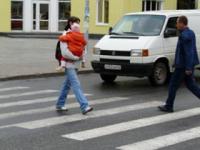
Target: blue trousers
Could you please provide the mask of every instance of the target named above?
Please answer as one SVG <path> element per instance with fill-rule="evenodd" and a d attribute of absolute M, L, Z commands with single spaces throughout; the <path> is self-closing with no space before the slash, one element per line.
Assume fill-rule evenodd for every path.
<path fill-rule="evenodd" d="M 86 97 L 84 95 L 81 88 L 79 80 L 77 76 L 76 70 L 73 68 L 69 68 L 65 70 L 65 73 L 66 77 L 61 90 L 60 95 L 57 102 L 57 107 L 60 107 L 65 105 L 65 102 L 67 98 L 67 96 L 69 93 L 70 89 L 72 89 L 72 90 L 75 95 L 77 100 L 80 105 L 81 110 L 84 111 L 87 106 L 88 108 L 88 101 Z"/>
<path fill-rule="evenodd" d="M 194 70 L 193 73 L 190 75 L 186 75 L 185 73 L 185 69 L 183 68 L 176 68 L 174 72 L 170 81 L 169 87 L 169 91 L 167 100 L 166 101 L 166 107 L 169 108 L 173 108 L 176 95 L 176 93 L 179 87 L 183 81 L 185 81 L 186 87 L 195 95 L 199 98 L 200 98 L 200 89 L 194 79 Z"/>

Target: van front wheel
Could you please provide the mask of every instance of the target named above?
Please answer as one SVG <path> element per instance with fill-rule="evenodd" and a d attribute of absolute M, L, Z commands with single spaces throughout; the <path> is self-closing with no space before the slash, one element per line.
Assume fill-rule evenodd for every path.
<path fill-rule="evenodd" d="M 164 85 L 166 82 L 167 84 L 167 82 L 169 78 L 169 70 L 167 64 L 164 62 L 157 62 L 154 66 L 152 73 L 149 77 L 149 82 L 150 80 L 151 85 L 156 86 Z"/>
<path fill-rule="evenodd" d="M 118 77 L 116 75 L 112 75 L 100 74 L 101 79 L 105 82 L 107 83 L 111 83 L 115 81 L 114 80 Z"/>

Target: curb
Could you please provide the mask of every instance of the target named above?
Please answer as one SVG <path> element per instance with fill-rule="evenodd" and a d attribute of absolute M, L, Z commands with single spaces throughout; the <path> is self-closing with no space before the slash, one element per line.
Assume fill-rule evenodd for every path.
<path fill-rule="evenodd" d="M 36 74 L 24 75 L 19 75 L 7 77 L 4 77 L 0 78 L 0 81 L 4 81 L 19 80 L 31 79 L 42 78 L 55 77 L 64 76 L 64 73 L 62 72 L 53 72 L 51 73 L 40 73 Z M 78 71 L 78 74 L 87 74 L 95 72 L 92 70 L 81 70 L 83 71 Z"/>
<path fill-rule="evenodd" d="M 37 33 L 31 32 L 0 32 L 0 36 L 11 38 L 32 38 L 47 39 L 58 39 L 59 35 L 63 34 L 61 33 L 63 32 L 44 32 L 46 33 L 40 32 L 35 32 Z M 89 34 L 89 39 L 99 40 L 100 39 L 105 35 L 103 34 Z"/>

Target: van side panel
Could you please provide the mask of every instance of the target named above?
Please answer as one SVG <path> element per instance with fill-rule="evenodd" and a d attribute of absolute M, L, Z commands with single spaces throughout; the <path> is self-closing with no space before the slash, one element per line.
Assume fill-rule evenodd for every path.
<path fill-rule="evenodd" d="M 199 56 L 200 59 L 200 27 L 199 29 L 200 21 L 200 14 L 198 15 L 188 15 L 189 23 L 190 30 L 191 28 L 194 32 L 196 36 L 196 43 Z"/>

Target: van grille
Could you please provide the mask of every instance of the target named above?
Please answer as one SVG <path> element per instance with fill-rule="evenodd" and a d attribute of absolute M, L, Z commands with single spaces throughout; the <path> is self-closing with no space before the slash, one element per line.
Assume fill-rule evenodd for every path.
<path fill-rule="evenodd" d="M 100 55 L 104 55 L 113 56 L 130 56 L 131 55 L 130 51 L 113 51 L 101 50 L 100 53 Z"/>
<path fill-rule="evenodd" d="M 129 64 L 130 62 L 130 60 L 120 60 L 106 59 L 100 59 L 100 62 L 111 64 Z"/>

